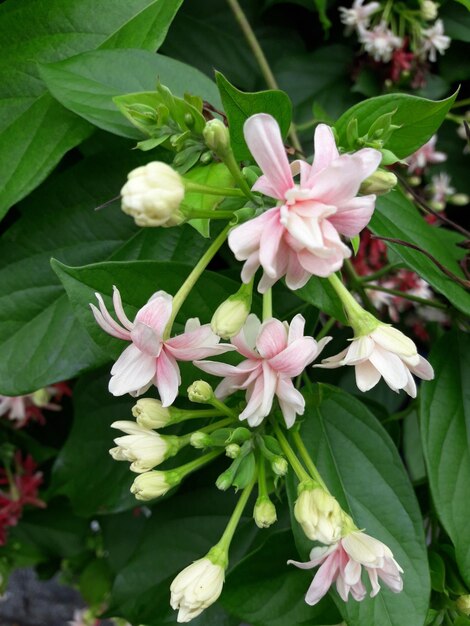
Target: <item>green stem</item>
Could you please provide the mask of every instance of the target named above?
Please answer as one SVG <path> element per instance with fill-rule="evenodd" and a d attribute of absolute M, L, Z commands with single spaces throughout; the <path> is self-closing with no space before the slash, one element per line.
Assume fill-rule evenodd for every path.
<path fill-rule="evenodd" d="M 212 406 L 223 414 L 228 416 L 232 420 L 238 420 L 238 413 L 226 405 L 225 403 L 213 396 L 209 402 Z"/>
<path fill-rule="evenodd" d="M 335 324 L 336 323 L 336 319 L 332 317 L 329 318 L 329 319 L 323 326 L 319 332 L 316 337 L 317 342 L 318 341 L 327 335 L 327 334 L 332 328 Z"/>
<path fill-rule="evenodd" d="M 243 194 L 249 198 L 249 199 L 258 203 L 258 199 L 252 192 L 247 182 L 243 176 L 241 172 L 238 164 L 231 149 L 227 149 L 224 153 L 219 155 L 223 162 L 226 166 L 234 179 L 238 184 Z"/>
<path fill-rule="evenodd" d="M 234 423 L 234 419 L 230 417 L 219 421 L 201 428 L 194 432 L 202 432 L 208 434 L 212 432 L 230 425 Z M 180 449 L 185 446 L 189 444 L 193 432 L 180 436 L 178 439 L 179 447 Z"/>
<path fill-rule="evenodd" d="M 389 263 L 383 267 L 379 270 L 373 273 L 366 276 L 358 276 L 358 278 L 362 283 L 366 282 L 370 282 L 378 279 L 387 274 L 395 268 L 398 265 L 394 263 Z"/>
<path fill-rule="evenodd" d="M 192 181 L 184 180 L 184 184 L 186 192 L 193 193 L 201 193 L 210 195 L 221 196 L 225 196 L 242 197 L 245 195 L 243 191 L 239 189 L 231 187 L 231 188 L 214 187 L 206 185 L 193 182 Z"/>
<path fill-rule="evenodd" d="M 279 90 L 279 86 L 276 80 L 265 55 L 251 26 L 242 8 L 237 0 L 227 0 L 251 50 L 256 60 L 267 85 L 270 89 Z M 297 135 L 295 125 L 291 124 L 289 135 L 292 144 L 297 151 L 302 152 L 302 147 Z"/>
<path fill-rule="evenodd" d="M 181 480 L 189 474 L 199 469 L 213 460 L 225 452 L 223 449 L 219 450 L 212 451 L 185 464 L 177 468 L 168 470 L 167 471 L 169 474 L 176 471 L 181 474 Z"/>
<path fill-rule="evenodd" d="M 284 453 L 292 467 L 299 480 L 299 481 L 303 481 L 311 479 L 309 475 L 306 471 L 297 457 L 294 451 L 291 447 L 287 439 L 284 435 L 278 424 L 273 420 L 272 423 L 275 434 Z"/>
<path fill-rule="evenodd" d="M 448 310 L 446 305 L 435 300 L 429 299 L 424 298 L 396 290 L 374 285 L 365 284 L 362 286 L 366 289 L 378 291 L 386 293 L 412 301 L 428 306 L 444 310 Z"/>
<path fill-rule="evenodd" d="M 210 246 L 201 258 L 187 278 L 174 297 L 171 316 L 164 332 L 164 339 L 168 339 L 171 335 L 172 326 L 179 311 L 184 302 L 204 270 L 226 240 L 228 233 L 231 228 L 229 223 L 217 237 Z"/>
<path fill-rule="evenodd" d="M 229 547 L 243 512 L 248 501 L 255 483 L 254 481 L 244 488 L 223 534 L 216 547 L 228 553 Z"/>
<path fill-rule="evenodd" d="M 329 492 L 320 474 L 308 452 L 302 439 L 298 431 L 294 431 L 292 434 L 292 438 L 307 468 L 310 473 L 312 478 L 316 480 L 321 487 L 327 492 Z"/>
<path fill-rule="evenodd" d="M 188 219 L 205 219 L 220 220 L 222 219 L 229 220 L 233 219 L 234 215 L 233 211 L 214 210 L 210 211 L 197 210 L 193 210 L 189 209 L 186 214 Z"/>
<path fill-rule="evenodd" d="M 348 323 L 353 329 L 356 337 L 368 334 L 374 330 L 379 325 L 379 321 L 370 313 L 363 309 L 359 303 L 354 298 L 335 273 L 328 277 L 329 282 L 335 290 L 341 301 L 348 317 Z"/>
<path fill-rule="evenodd" d="M 266 471 L 265 458 L 261 455 L 259 455 L 258 462 L 258 489 L 259 497 L 269 497 L 268 488 L 267 489 Z"/>
<path fill-rule="evenodd" d="M 451 109 L 458 108 L 466 106 L 470 106 L 470 98 L 468 98 L 455 102 L 451 107 Z"/>
<path fill-rule="evenodd" d="M 375 308 L 373 304 L 365 291 L 362 286 L 362 283 L 360 278 L 357 274 L 350 260 L 346 259 L 344 264 L 344 268 L 353 288 L 358 292 L 361 298 L 366 309 L 370 311 L 371 313 L 375 312 Z"/>
<path fill-rule="evenodd" d="M 172 416 L 170 421 L 167 424 L 167 426 L 173 425 L 188 420 L 192 419 L 196 419 L 216 417 L 221 417 L 221 412 L 217 409 L 195 410 L 194 411 L 190 410 L 179 409 L 178 412 L 181 411 L 181 413 L 175 415 L 174 417 Z"/>
<path fill-rule="evenodd" d="M 265 321 L 272 318 L 273 314 L 272 307 L 272 290 L 270 287 L 263 295 L 263 312 L 262 310 L 263 321 Z"/>

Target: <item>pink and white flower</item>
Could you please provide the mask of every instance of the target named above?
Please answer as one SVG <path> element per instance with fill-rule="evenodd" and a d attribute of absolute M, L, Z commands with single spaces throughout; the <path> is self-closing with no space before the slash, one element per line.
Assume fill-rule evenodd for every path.
<path fill-rule="evenodd" d="M 209 324 L 201 325 L 197 317 L 187 320 L 184 333 L 169 339 L 164 339 L 164 331 L 171 317 L 173 297 L 163 291 L 156 292 L 138 312 L 133 323 L 129 320 L 124 311 L 119 290 L 114 286 L 113 303 L 119 323 L 115 321 L 108 311 L 100 294 L 96 294 L 100 308 L 90 304 L 95 318 L 100 327 L 112 336 L 131 343 L 120 356 L 112 368 L 109 390 L 112 394 L 118 396 L 128 393 L 137 396 L 147 391 L 153 383 L 159 392 L 163 407 L 170 406 L 176 398 L 181 381 L 178 361 L 191 361 L 223 353 L 234 348 L 228 344 L 219 344 L 220 339 L 212 331 Z"/>
<path fill-rule="evenodd" d="M 392 57 L 394 51 L 403 47 L 403 39 L 392 32 L 387 26 L 385 22 L 381 22 L 370 30 L 368 30 L 362 26 L 358 26 L 359 39 L 367 53 L 374 58 L 375 61 L 387 63 L 391 61 Z"/>
<path fill-rule="evenodd" d="M 446 204 L 448 197 L 455 193 L 456 189 L 451 186 L 451 178 L 446 172 L 442 172 L 433 176 L 429 188 L 432 194 L 431 200 L 433 204 L 441 205 L 443 209 Z"/>
<path fill-rule="evenodd" d="M 430 164 L 437 164 L 446 161 L 447 155 L 443 152 L 436 150 L 437 135 L 433 135 L 430 140 L 409 157 L 407 161 L 408 165 L 408 173 L 411 174 L 415 172 L 420 172 L 426 168 Z"/>
<path fill-rule="evenodd" d="M 401 388 L 412 397 L 416 397 L 416 384 L 413 378 L 412 373 L 424 380 L 431 380 L 434 376 L 433 368 L 428 361 L 418 354 L 416 346 L 413 341 L 398 330 L 384 324 L 379 324 L 376 329 L 368 334 L 354 338 L 349 347 L 338 354 L 323 360 L 321 364 L 316 366 L 329 369 L 337 368 L 346 365 L 355 366 L 356 385 L 363 392 L 367 391 L 374 387 L 383 376 L 385 383 L 394 391 L 398 392 Z"/>
<path fill-rule="evenodd" d="M 392 552 L 385 544 L 361 531 L 355 531 L 348 534 L 335 544 L 328 546 L 313 548 L 310 554 L 310 560 L 304 563 L 291 560 L 287 562 L 303 569 L 309 569 L 320 566 L 307 592 L 305 600 L 308 605 L 316 605 L 335 581 L 337 590 L 342 600 L 346 602 L 350 592 L 355 601 L 362 601 L 368 593 L 361 579 L 362 567 L 366 570 L 372 587 L 370 596 L 375 597 L 380 590 L 379 578 L 395 593 L 401 592 L 403 588 L 403 582 L 401 577 L 402 569 L 393 556 Z"/>
<path fill-rule="evenodd" d="M 250 314 L 241 332 L 231 339 L 232 343 L 246 359 L 236 366 L 210 361 L 198 361 L 194 364 L 205 372 L 225 378 L 215 390 L 216 397 L 222 399 L 240 389 L 246 390 L 247 406 L 239 416 L 241 420 L 247 420 L 251 427 L 257 427 L 271 411 L 275 395 L 277 398 L 287 426 L 290 427 L 294 424 L 296 416 L 304 414 L 305 404 L 303 396 L 295 388 L 291 379 L 299 375 L 319 354 L 331 337 L 326 337 L 317 343 L 312 337 L 304 336 L 305 319 L 300 315 L 295 316 L 290 325 L 283 323 L 276 319 L 271 319 L 261 323 L 255 314 Z"/>
<path fill-rule="evenodd" d="M 422 51 L 426 56 L 426 53 L 431 62 L 435 62 L 437 59 L 437 52 L 442 55 L 443 55 L 450 45 L 451 41 L 450 37 L 446 36 L 444 33 L 444 25 L 442 20 L 438 19 L 429 29 L 423 29 L 422 32 L 423 39 L 422 46 Z"/>
<path fill-rule="evenodd" d="M 64 395 L 71 395 L 71 391 L 66 383 L 59 383 L 55 385 L 40 389 L 33 393 L 19 396 L 6 396 L 0 395 L 0 417 L 4 416 L 13 422 L 17 428 L 23 427 L 31 420 L 35 420 L 40 423 L 44 423 L 44 416 L 41 410 L 58 411 L 62 409 L 61 405 L 51 400 L 55 399 L 60 401 Z"/>
<path fill-rule="evenodd" d="M 371 2 L 365 5 L 363 4 L 365 0 L 354 0 L 353 4 L 351 8 L 339 7 L 340 16 L 341 22 L 350 28 L 354 27 L 358 28 L 360 26 L 367 28 L 370 22 L 370 16 L 380 10 L 381 6 L 379 2 Z"/>
<path fill-rule="evenodd" d="M 289 288 L 297 289 L 305 285 L 311 275 L 327 276 L 339 269 L 352 252 L 341 240 L 340 235 L 353 238 L 368 224 L 375 206 L 375 195 L 357 196 L 361 183 L 377 169 L 382 155 L 374 149 L 366 148 L 352 154 L 339 155 L 331 128 L 321 123 L 315 131 L 315 155 L 313 166 L 304 161 L 296 161 L 290 166 L 283 144 L 279 126 L 274 118 L 266 114 L 255 114 L 244 123 L 244 135 L 251 152 L 263 173 L 252 189 L 280 201 L 279 205 L 232 230 L 229 236 L 229 244 L 237 259 L 245 262 L 241 275 L 243 282 L 248 283 L 261 265 L 264 273 L 257 290 L 263 293 L 284 275 Z M 300 184 L 295 184 L 293 176 L 300 172 Z"/>

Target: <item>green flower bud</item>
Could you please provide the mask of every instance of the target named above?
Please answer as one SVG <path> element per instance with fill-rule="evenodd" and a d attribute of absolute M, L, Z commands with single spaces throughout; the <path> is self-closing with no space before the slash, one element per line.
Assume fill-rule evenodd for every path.
<path fill-rule="evenodd" d="M 466 206 L 469 202 L 470 200 L 468 195 L 463 193 L 459 193 L 452 195 L 448 200 L 449 203 L 456 206 Z"/>
<path fill-rule="evenodd" d="M 132 415 L 135 417 L 138 424 L 146 428 L 152 429 L 163 428 L 171 421 L 171 413 L 169 408 L 163 407 L 161 401 L 153 398 L 140 398 L 132 409 Z"/>
<path fill-rule="evenodd" d="M 229 339 L 238 334 L 243 327 L 246 321 L 251 309 L 253 282 L 242 285 L 240 289 L 226 300 L 218 307 L 213 316 L 211 322 L 211 327 L 214 333 L 225 339 Z"/>
<path fill-rule="evenodd" d="M 32 396 L 32 400 L 34 404 L 38 407 L 45 407 L 49 403 L 51 395 L 45 387 L 34 392 Z"/>
<path fill-rule="evenodd" d="M 211 444 L 211 437 L 205 433 L 197 431 L 191 434 L 190 441 L 190 445 L 197 449 L 203 449 L 209 447 Z"/>
<path fill-rule="evenodd" d="M 228 129 L 221 120 L 214 119 L 207 122 L 203 131 L 203 135 L 206 145 L 218 155 L 221 156 L 228 153 L 230 150 L 230 135 Z"/>
<path fill-rule="evenodd" d="M 232 459 L 234 459 L 238 457 L 240 453 L 240 449 L 241 449 L 239 445 L 235 443 L 233 443 L 226 446 L 226 456 Z"/>
<path fill-rule="evenodd" d="M 363 194 L 374 194 L 381 195 L 387 193 L 397 185 L 397 177 L 391 172 L 379 169 L 361 184 L 360 191 Z"/>
<path fill-rule="evenodd" d="M 421 177 L 417 176 L 412 176 L 408 178 L 408 184 L 412 187 L 416 187 L 420 185 L 422 181 Z"/>
<path fill-rule="evenodd" d="M 255 504 L 253 515 L 256 525 L 260 528 L 266 528 L 272 525 L 277 521 L 277 517 L 276 510 L 275 506 L 268 496 L 259 496 Z"/>
<path fill-rule="evenodd" d="M 460 596 L 456 601 L 456 605 L 459 611 L 464 614 L 470 616 L 470 595 L 466 595 Z"/>
<path fill-rule="evenodd" d="M 233 471 L 232 472 L 230 468 L 220 474 L 216 481 L 216 486 L 219 490 L 224 491 L 228 490 L 233 483 L 234 475 Z"/>
<path fill-rule="evenodd" d="M 136 499 L 146 501 L 160 497 L 164 495 L 178 482 L 169 481 L 169 472 L 154 470 L 141 474 L 136 477 L 130 489 L 131 493 L 133 493 Z"/>
<path fill-rule="evenodd" d="M 436 19 L 438 15 L 438 5 L 431 0 L 423 0 L 421 4 L 421 15 L 424 20 L 428 21 L 432 21 Z"/>
<path fill-rule="evenodd" d="M 212 388 L 208 382 L 201 380 L 193 382 L 187 390 L 189 400 L 195 403 L 209 403 L 214 396 Z"/>
<path fill-rule="evenodd" d="M 283 476 L 287 473 L 288 469 L 288 462 L 284 457 L 280 456 L 275 456 L 271 462 L 271 466 L 272 470 L 275 474 L 279 476 Z"/>

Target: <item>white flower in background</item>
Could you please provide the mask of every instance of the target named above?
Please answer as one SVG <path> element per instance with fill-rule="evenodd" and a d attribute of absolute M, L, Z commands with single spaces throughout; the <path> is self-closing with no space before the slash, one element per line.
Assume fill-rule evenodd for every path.
<path fill-rule="evenodd" d="M 417 171 L 419 172 L 426 168 L 430 164 L 436 164 L 441 163 L 447 160 L 447 155 L 443 152 L 436 150 L 437 135 L 433 135 L 430 140 L 421 147 L 407 159 L 408 167 L 408 173 L 411 174 Z"/>
<path fill-rule="evenodd" d="M 403 39 L 392 32 L 387 26 L 385 22 L 381 22 L 370 30 L 368 30 L 361 26 L 358 27 L 359 41 L 363 44 L 366 51 L 369 55 L 373 57 L 375 61 L 387 63 L 391 60 L 394 50 L 401 48 L 403 45 Z"/>
<path fill-rule="evenodd" d="M 160 162 L 151 162 L 144 166 L 139 167 L 131 171 L 128 175 L 128 180 L 121 190 L 122 202 L 122 210 L 127 214 L 133 217 L 137 225 L 145 227 L 170 226 L 178 225 L 185 220 L 179 208 L 185 194 L 184 184 L 179 174 L 167 164 Z"/>
<path fill-rule="evenodd" d="M 432 203 L 436 205 L 442 205 L 442 209 L 444 208 L 448 197 L 455 193 L 455 188 L 450 185 L 451 178 L 446 172 L 442 172 L 433 176 L 429 188 L 432 194 Z"/>
<path fill-rule="evenodd" d="M 313 541 L 318 541 L 324 544 L 331 544 L 336 542 L 341 538 L 343 525 L 343 513 L 341 508 L 336 499 L 323 489 L 318 487 L 313 488 L 302 488 L 294 507 L 294 514 L 297 521 L 301 526 L 306 536 Z"/>
<path fill-rule="evenodd" d="M 177 623 L 187 623 L 199 615 L 219 598 L 223 587 L 225 575 L 225 568 L 218 564 L 214 564 L 210 558 L 207 556 L 194 562 L 179 573 L 173 581 L 170 588 L 171 596 L 170 602 L 172 609 L 178 610 Z"/>
<path fill-rule="evenodd" d="M 416 385 L 411 373 L 424 380 L 431 380 L 434 376 L 434 371 L 429 362 L 418 354 L 416 346 L 413 341 L 395 328 L 379 323 L 378 327 L 367 335 L 360 336 L 353 339 L 349 348 L 336 355 L 323 360 L 321 364 L 315 366 L 331 369 L 346 365 L 355 366 L 356 383 L 359 389 L 364 392 L 374 387 L 382 376 L 389 387 L 397 393 L 401 388 L 412 397 L 416 397 Z"/>
<path fill-rule="evenodd" d="M 423 29 L 421 34 L 423 38 L 422 43 L 422 50 L 423 54 L 428 56 L 429 60 L 434 63 L 437 59 L 437 52 L 442 55 L 449 48 L 451 41 L 450 37 L 446 36 L 444 33 L 444 27 L 442 19 L 438 19 L 429 29 Z"/>
<path fill-rule="evenodd" d="M 371 2 L 365 5 L 363 4 L 365 0 L 354 0 L 353 4 L 351 8 L 339 7 L 340 16 L 342 23 L 349 27 L 348 31 L 353 27 L 357 27 L 361 26 L 367 28 L 370 22 L 370 16 L 380 10 L 381 6 L 379 2 Z"/>

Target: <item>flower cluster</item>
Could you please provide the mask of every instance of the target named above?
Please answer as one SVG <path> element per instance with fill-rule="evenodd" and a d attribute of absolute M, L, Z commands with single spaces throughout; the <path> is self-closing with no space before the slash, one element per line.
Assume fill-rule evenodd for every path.
<path fill-rule="evenodd" d="M 256 484 L 259 492 L 252 512 L 257 527 L 265 528 L 276 522 L 277 512 L 271 494 L 291 466 L 300 481 L 294 515 L 308 538 L 325 544 L 313 549 L 308 563 L 289 561 L 302 568 L 320 566 L 305 599 L 315 605 L 335 581 L 341 598 L 361 601 L 367 593 L 361 578 L 362 567 L 370 578 L 372 597 L 380 591 L 379 579 L 396 592 L 402 589 L 401 570 L 388 547 L 358 529 L 352 519 L 329 492 L 310 458 L 307 472 L 284 434 L 305 411 L 305 400 L 299 388 L 301 379 L 332 338 L 324 335 L 319 341 L 305 333 L 306 319 L 299 313 L 288 322 L 274 317 L 271 287 L 283 277 L 290 290 L 304 286 L 314 276 L 327 278 L 345 312 L 354 335 L 350 345 L 337 355 L 328 357 L 315 366 L 326 368 L 354 365 L 358 389 L 368 391 L 383 378 L 390 388 L 416 396 L 415 376 L 428 381 L 434 375 L 430 364 L 418 354 L 415 344 L 400 331 L 381 322 L 363 308 L 336 274 L 352 254 L 348 242 L 367 226 L 375 207 L 376 193 L 386 193 L 398 182 L 393 173 L 378 168 L 383 154 L 373 147 L 340 154 L 331 128 L 322 123 L 315 130 L 313 164 L 301 159 L 289 164 L 277 121 L 267 114 L 255 114 L 244 125 L 245 140 L 262 173 L 249 190 L 241 178 L 240 189 L 251 201 L 245 221 L 229 223 L 209 249 L 214 254 L 226 238 L 237 260 L 243 261 L 241 288 L 218 306 L 209 325 L 195 318 L 186 320 L 183 333 L 174 334 L 174 323 L 189 292 L 211 259 L 207 251 L 174 296 L 159 290 L 129 320 L 119 289 L 112 288 L 113 317 L 100 294 L 96 294 L 98 305 L 90 304 L 96 321 L 107 334 L 129 344 L 112 367 L 109 389 L 112 394 L 140 396 L 154 386 L 160 398 L 140 398 L 132 410 L 134 420 L 118 420 L 111 425 L 122 432 L 109 452 L 115 460 L 128 462 L 136 476 L 130 490 L 138 500 L 146 501 L 164 496 L 191 474 L 224 454 L 230 465 L 216 479 L 217 488 L 224 491 L 232 487 L 242 492 L 224 534 L 208 553 L 178 574 L 171 585 L 171 606 L 178 611 L 178 622 L 189 622 L 218 599 L 223 587 L 233 533 Z M 180 224 L 179 211 L 188 184 L 157 163 L 133 172 L 123 190 L 123 209 L 144 226 Z M 223 378 L 214 391 L 206 380 L 195 381 L 187 390 L 189 402 L 211 408 L 182 409 L 175 406 L 181 383 L 179 362 L 189 362 L 207 374 Z M 213 122 L 204 134 L 207 146 L 234 172 L 228 132 L 221 122 Z M 196 456 L 182 465 L 166 467 L 165 462 L 190 446 Z M 256 287 L 263 300 L 263 319 L 251 312 L 258 269 L 261 275 Z M 356 8 L 364 9 L 361 29 L 377 9 L 359 2 Z M 375 261 L 363 258 L 361 262 L 383 263 L 384 250 L 378 244 Z M 184 422 L 182 430 L 172 431 L 171 426 Z M 353 26 L 352 13 L 345 16 Z M 219 213 L 230 220 L 235 215 Z M 195 419 L 196 429 L 188 428 Z M 223 361 L 217 357 L 230 353 Z"/>
<path fill-rule="evenodd" d="M 33 393 L 20 396 L 8 396 L 0 395 L 0 416 L 4 416 L 8 419 L 13 422 L 16 428 L 21 428 L 27 425 L 31 421 L 36 421 L 43 424 L 45 420 L 42 410 L 56 411 L 60 411 L 62 407 L 59 403 L 64 396 L 71 396 L 71 391 L 67 383 L 57 383 L 57 384 L 38 390 Z"/>

